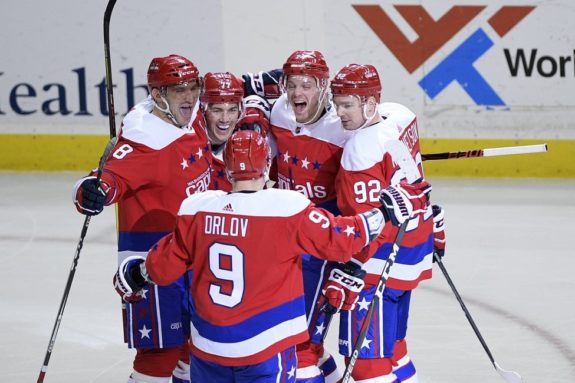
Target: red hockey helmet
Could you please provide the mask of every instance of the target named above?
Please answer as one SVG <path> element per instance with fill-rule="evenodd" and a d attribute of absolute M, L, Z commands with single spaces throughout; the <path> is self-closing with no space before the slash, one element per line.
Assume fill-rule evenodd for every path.
<path fill-rule="evenodd" d="M 243 81 L 238 78 L 229 72 L 212 73 L 210 72 L 204 76 L 203 90 L 199 100 L 204 104 L 219 103 L 234 103 L 241 104 L 244 93 Z"/>
<path fill-rule="evenodd" d="M 321 52 L 317 51 L 296 51 L 290 55 L 283 66 L 283 71 L 284 79 L 291 75 L 302 75 L 315 77 L 319 80 L 327 80 L 329 77 L 329 69 Z"/>
<path fill-rule="evenodd" d="M 380 79 L 377 71 L 374 66 L 367 64 L 363 65 L 355 64 L 349 64 L 341 69 L 335 76 L 331 82 L 331 89 L 332 95 L 345 95 L 358 96 L 362 98 L 371 96 L 375 97 L 378 104 L 380 102 L 381 90 L 382 89 Z"/>
<path fill-rule="evenodd" d="M 255 131 L 251 130 L 241 130 L 234 133 L 228 140 L 224 149 L 223 156 L 229 178 L 235 181 L 256 179 L 263 176 L 267 169 L 269 161 L 269 147 L 264 137 Z"/>
<path fill-rule="evenodd" d="M 147 72 L 148 80 L 148 85 L 149 89 L 183 84 L 186 83 L 199 80 L 199 72 L 197 68 L 190 60 L 178 55 L 173 54 L 166 57 L 160 57 L 152 59 Z"/>

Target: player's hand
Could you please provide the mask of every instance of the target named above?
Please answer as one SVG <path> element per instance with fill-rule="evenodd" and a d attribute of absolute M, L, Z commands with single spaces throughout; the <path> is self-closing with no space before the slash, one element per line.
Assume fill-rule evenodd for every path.
<path fill-rule="evenodd" d="M 394 226 L 399 226 L 408 219 L 420 214 L 424 213 L 429 205 L 429 195 L 432 189 L 430 184 L 424 180 L 419 180 L 409 185 L 406 181 L 402 181 L 397 185 L 393 186 L 389 186 L 381 191 L 380 196 L 380 202 L 382 202 L 381 210 L 385 217 L 386 221 L 391 221 Z"/>
<path fill-rule="evenodd" d="M 363 280 L 366 273 L 360 266 L 351 261 L 344 264 L 340 264 L 331 271 L 329 278 L 322 290 L 322 295 L 319 300 L 320 310 L 330 314 L 334 314 L 342 310 L 346 311 L 354 309 L 358 300 L 358 296 L 365 284 Z"/>
<path fill-rule="evenodd" d="M 438 254 L 439 258 L 443 258 L 445 251 L 445 247 L 446 243 L 445 234 L 444 209 L 440 206 L 436 205 L 432 205 L 433 219 L 434 246 L 434 254 Z M 435 256 L 432 261 L 435 262 Z"/>
<path fill-rule="evenodd" d="M 113 282 L 115 290 L 122 298 L 126 303 L 134 303 L 144 299 L 144 287 L 148 285 L 149 281 L 145 267 L 145 258 L 138 256 L 129 256 L 122 262 L 113 278 Z"/>
<path fill-rule="evenodd" d="M 97 180 L 96 176 L 89 176 L 82 179 L 76 184 L 75 189 L 74 203 L 78 212 L 79 212 L 85 215 L 92 216 L 96 215 L 102 212 L 105 204 L 107 195 L 103 188 L 103 184 Z"/>
<path fill-rule="evenodd" d="M 256 95 L 269 99 L 277 99 L 281 94 L 279 83 L 284 72 L 280 69 L 274 69 L 267 71 L 262 71 L 258 73 L 248 73 L 243 75 L 242 77 L 244 81 L 244 92 L 245 96 Z"/>
<path fill-rule="evenodd" d="M 236 130 L 253 130 L 259 133 L 263 136 L 266 137 L 270 129 L 269 119 L 271 107 L 266 100 L 258 96 L 249 96 L 243 99 L 243 111 L 242 116 L 236 124 Z"/>

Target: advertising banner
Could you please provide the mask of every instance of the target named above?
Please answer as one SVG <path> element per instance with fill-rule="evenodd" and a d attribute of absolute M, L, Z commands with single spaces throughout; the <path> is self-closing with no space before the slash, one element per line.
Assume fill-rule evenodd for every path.
<path fill-rule="evenodd" d="M 375 1 L 363 0 L 271 1 L 257 0 L 181 1 L 169 0 L 161 2 L 118 0 L 113 13 L 110 29 L 112 71 L 117 124 L 135 103 L 147 96 L 146 71 L 151 58 L 176 53 L 192 59 L 201 72 L 230 71 L 236 74 L 279 68 L 293 51 L 303 49 L 320 50 L 326 58 L 332 75 L 348 63 L 368 63 L 376 66 L 382 79 L 382 100 L 402 103 L 417 113 L 423 150 L 429 152 L 477 149 L 486 145 L 505 146 L 548 142 L 550 153 L 505 159 L 444 161 L 426 165 L 432 174 L 448 175 L 550 177 L 575 177 L 575 54 L 575 7 L 567 0 L 544 1 Z M 109 130 L 108 126 L 102 19 L 107 1 L 73 2 L 57 0 L 48 3 L 24 0 L 5 4 L 0 19 L 0 38 L 4 52 L 0 70 L 0 170 L 86 170 L 95 166 Z"/>

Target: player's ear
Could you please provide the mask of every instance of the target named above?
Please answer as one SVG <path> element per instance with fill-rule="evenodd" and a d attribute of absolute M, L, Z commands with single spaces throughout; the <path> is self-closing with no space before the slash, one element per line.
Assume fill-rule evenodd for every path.
<path fill-rule="evenodd" d="M 374 96 L 369 96 L 367 100 L 368 109 L 368 113 L 371 114 L 374 112 L 378 105 L 376 100 Z"/>
<path fill-rule="evenodd" d="M 155 88 L 152 88 L 150 93 L 152 97 L 156 102 L 161 101 L 160 96 L 161 98 L 161 93 L 159 88 L 153 87 Z"/>

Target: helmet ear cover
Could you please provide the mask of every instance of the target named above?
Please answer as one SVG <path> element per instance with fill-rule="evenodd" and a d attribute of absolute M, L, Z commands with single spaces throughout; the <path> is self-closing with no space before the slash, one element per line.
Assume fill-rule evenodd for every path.
<path fill-rule="evenodd" d="M 374 66 L 368 64 L 364 65 L 354 64 L 349 64 L 340 70 L 331 81 L 331 92 L 333 96 L 340 95 L 347 95 L 360 97 L 362 101 L 366 101 L 372 95 L 375 99 L 376 103 L 380 103 L 381 93 L 381 83 L 378 72 Z"/>
<path fill-rule="evenodd" d="M 221 103 L 232 103 L 241 104 L 244 93 L 244 88 L 243 81 L 229 72 L 225 72 L 213 73 L 209 72 L 204 77 L 202 93 L 201 92 L 200 99 L 202 105 L 207 106 L 208 104 Z"/>
<path fill-rule="evenodd" d="M 197 68 L 190 60 L 181 56 L 173 54 L 166 57 L 160 57 L 152 59 L 148 68 L 147 76 L 148 78 L 148 86 L 150 90 L 153 88 L 159 88 L 190 83 L 194 81 L 200 82 L 199 70 Z"/>
<path fill-rule="evenodd" d="M 252 130 L 238 130 L 228 140 L 224 149 L 223 158 L 229 179 L 236 181 L 257 179 L 264 176 L 268 168 L 270 160 L 270 152 L 268 144 L 264 137 L 257 132 Z"/>

